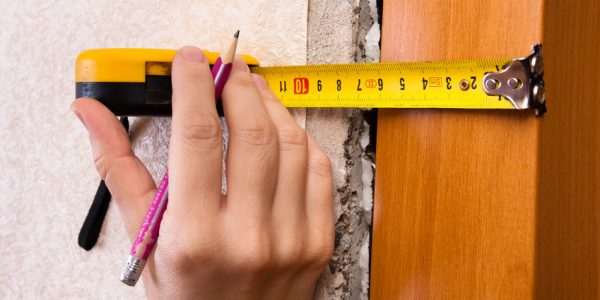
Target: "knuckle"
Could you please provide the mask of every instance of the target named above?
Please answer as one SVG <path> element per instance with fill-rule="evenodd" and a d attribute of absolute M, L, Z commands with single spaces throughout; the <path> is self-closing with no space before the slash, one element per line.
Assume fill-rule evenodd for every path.
<path fill-rule="evenodd" d="M 94 160 L 94 164 L 102 180 L 104 180 L 105 179 L 109 169 L 106 155 L 102 154 L 100 154 L 95 156 Z"/>
<path fill-rule="evenodd" d="M 271 89 L 267 87 L 268 88 L 260 90 L 261 95 L 265 100 L 275 102 L 276 105 L 280 105 L 283 106 L 280 99 L 275 95 Z"/>
<path fill-rule="evenodd" d="M 306 262 L 309 268 L 320 271 L 329 263 L 333 255 L 334 250 L 334 246 L 333 239 L 328 237 L 322 236 L 322 237 L 313 241 L 313 245 L 307 250 L 306 257 Z"/>
<path fill-rule="evenodd" d="M 195 266 L 199 265 L 208 266 L 214 263 L 215 259 L 221 251 L 222 245 L 222 236 L 214 233 L 219 231 L 210 226 L 189 226 L 182 231 L 182 228 L 172 229 L 182 234 L 168 240 L 169 248 L 167 257 L 170 265 L 174 266 L 180 270 L 185 270 L 191 266 Z M 160 231 L 163 231 L 162 226 Z"/>
<path fill-rule="evenodd" d="M 116 164 L 120 164 L 121 168 L 125 168 L 134 167 L 135 162 L 136 162 L 130 154 L 122 155 L 124 156 L 111 157 L 105 154 L 98 154 L 94 159 L 94 163 L 98 172 L 104 181 L 108 177 L 111 170 Z"/>
<path fill-rule="evenodd" d="M 260 274 L 270 269 L 272 264 L 269 247 L 266 247 L 257 242 L 244 243 L 244 249 L 238 249 L 232 256 L 232 262 L 236 269 L 246 274 Z"/>
<path fill-rule="evenodd" d="M 332 167 L 331 162 L 329 158 L 326 154 L 319 150 L 314 153 L 313 157 L 309 161 L 309 170 L 318 175 L 325 177 L 332 177 Z"/>
<path fill-rule="evenodd" d="M 256 227 L 254 229 L 248 230 L 243 234 L 236 234 L 230 235 L 228 247 L 227 260 L 231 267 L 243 274 L 254 276 L 268 271 L 271 267 L 273 262 L 271 255 L 271 237 L 269 231 L 264 228 Z"/>
<path fill-rule="evenodd" d="M 199 65 L 200 64 L 185 61 L 181 61 L 180 63 L 173 65 L 173 73 L 184 75 L 181 77 L 186 81 L 193 82 L 194 84 L 209 85 L 213 85 L 214 80 L 207 65 L 203 64 Z M 180 76 L 175 76 L 176 81 Z"/>
<path fill-rule="evenodd" d="M 176 261 L 182 268 L 187 265 L 210 265 L 211 261 L 213 261 L 215 257 L 215 253 L 219 253 L 211 247 L 208 243 L 200 245 L 199 243 L 193 243 L 190 239 L 182 249 L 176 250 L 174 252 L 174 256 Z"/>
<path fill-rule="evenodd" d="M 278 134 L 280 146 L 281 151 L 295 150 L 299 150 L 306 149 L 308 143 L 308 139 L 307 135 L 305 131 L 298 127 L 291 127 L 286 128 L 281 128 L 278 130 Z"/>
<path fill-rule="evenodd" d="M 206 113 L 207 114 L 196 115 L 187 117 L 180 122 L 179 126 L 174 126 L 172 130 L 172 135 L 177 138 L 196 144 L 204 145 L 210 148 L 220 146 L 221 136 L 221 131 L 220 122 L 217 116 Z"/>
<path fill-rule="evenodd" d="M 278 253 L 276 256 L 280 265 L 284 267 L 300 264 L 305 253 L 304 245 L 300 240 L 290 237 L 281 240 L 278 244 Z"/>
<path fill-rule="evenodd" d="M 196 257 L 190 252 L 176 246 L 172 245 L 168 251 L 164 251 L 158 245 L 155 254 L 155 259 L 159 260 L 172 268 L 182 275 L 192 272 L 191 266 L 198 264 L 202 264 L 206 259 L 199 260 L 198 257 Z"/>
<path fill-rule="evenodd" d="M 211 252 L 205 251 L 197 251 L 197 249 L 192 249 L 184 247 L 179 247 L 176 245 L 170 245 L 169 249 L 165 251 L 158 246 L 155 255 L 157 255 L 156 259 L 160 259 L 164 263 L 182 275 L 193 273 L 196 266 L 210 267 L 214 260 L 215 255 L 212 255 Z M 161 257 L 158 257 L 159 253 Z"/>
<path fill-rule="evenodd" d="M 239 128 L 231 127 L 230 133 L 232 140 L 236 139 L 246 144 L 260 146 L 270 145 L 274 140 L 275 136 L 274 131 L 271 124 L 267 121 L 263 120 L 254 120 L 238 127 Z"/>
<path fill-rule="evenodd" d="M 270 268 L 271 263 L 270 258 L 263 254 L 261 254 L 255 253 L 255 254 L 250 256 L 250 255 L 245 258 L 245 267 L 246 271 L 250 274 L 258 274 L 263 273 Z"/>
<path fill-rule="evenodd" d="M 229 77 L 227 84 L 228 85 L 232 87 L 248 89 L 256 89 L 254 82 L 251 77 L 249 73 L 238 73 Z"/>

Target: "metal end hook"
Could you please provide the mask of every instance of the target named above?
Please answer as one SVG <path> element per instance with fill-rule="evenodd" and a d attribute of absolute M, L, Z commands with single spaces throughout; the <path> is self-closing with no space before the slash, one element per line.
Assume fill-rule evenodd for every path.
<path fill-rule="evenodd" d="M 532 53 L 527 57 L 515 59 L 506 67 L 501 71 L 486 74 L 483 79 L 483 87 L 486 94 L 494 96 L 501 96 L 513 104 L 515 108 L 520 110 L 527 109 L 535 109 L 536 115 L 541 116 L 546 112 L 546 97 L 543 78 L 544 70 L 542 55 L 541 44 L 537 44 L 533 46 Z"/>

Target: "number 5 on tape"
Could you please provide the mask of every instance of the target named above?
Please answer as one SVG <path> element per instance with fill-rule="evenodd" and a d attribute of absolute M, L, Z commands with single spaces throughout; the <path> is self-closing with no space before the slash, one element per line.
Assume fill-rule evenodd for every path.
<path fill-rule="evenodd" d="M 512 59 L 495 59 L 425 62 L 290 66 L 272 67 L 260 67 L 257 60 L 250 56 L 242 56 L 251 67 L 251 71 L 264 76 L 273 91 L 287 107 L 343 107 L 366 108 L 444 108 L 467 109 L 534 109 L 539 116 L 546 111 L 541 45 L 535 45 L 532 54 L 524 58 Z M 171 115 L 171 64 L 175 50 L 141 49 L 98 49 L 83 52 L 78 57 L 76 65 L 76 96 L 94 98 L 102 102 L 117 115 Z M 215 60 L 219 53 L 205 52 L 210 63 Z"/>

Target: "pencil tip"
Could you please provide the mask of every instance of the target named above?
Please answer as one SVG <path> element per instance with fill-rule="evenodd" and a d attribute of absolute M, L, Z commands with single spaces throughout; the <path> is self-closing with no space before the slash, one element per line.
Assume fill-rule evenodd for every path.
<path fill-rule="evenodd" d="M 238 29 L 234 35 L 235 38 L 238 38 L 239 36 L 240 31 Z"/>

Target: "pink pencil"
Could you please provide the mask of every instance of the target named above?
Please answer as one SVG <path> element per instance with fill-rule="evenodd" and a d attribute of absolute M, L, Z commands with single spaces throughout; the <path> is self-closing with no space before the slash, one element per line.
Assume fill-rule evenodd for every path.
<path fill-rule="evenodd" d="M 124 283 L 131 286 L 135 286 L 140 277 L 149 256 L 158 238 L 161 220 L 168 203 L 168 187 L 169 181 L 168 172 L 166 172 L 159 186 L 136 239 L 133 244 L 121 272 L 120 280 Z M 212 69 L 212 75 L 214 79 L 215 91 L 215 99 L 219 100 L 226 81 L 232 69 L 232 63 L 235 55 L 239 33 L 239 29 L 234 35 L 234 39 L 228 51 L 217 59 Z"/>

